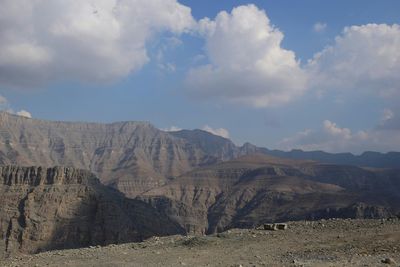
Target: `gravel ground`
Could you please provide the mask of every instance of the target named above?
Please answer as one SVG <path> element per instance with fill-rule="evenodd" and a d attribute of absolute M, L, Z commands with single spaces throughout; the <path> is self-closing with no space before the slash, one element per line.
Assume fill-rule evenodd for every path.
<path fill-rule="evenodd" d="M 16 255 L 11 258 L 0 260 L 0 266 L 244 266 L 400 266 L 400 220 L 339 220 L 334 219 L 312 222 L 288 222 L 288 229 L 272 231 L 253 229 L 233 229 L 223 233 L 207 236 L 182 236 L 154 237 L 143 242 L 68 250 L 53 251 L 32 255 Z"/>

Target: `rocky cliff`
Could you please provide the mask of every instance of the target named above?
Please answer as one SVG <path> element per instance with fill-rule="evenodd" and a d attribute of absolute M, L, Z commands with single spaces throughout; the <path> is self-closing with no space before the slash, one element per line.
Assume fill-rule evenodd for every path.
<path fill-rule="evenodd" d="M 0 168 L 0 233 L 1 237 L 0 250 L 0 256 L 18 252 L 31 253 L 52 249 L 71 248 L 93 245 L 101 245 L 141 240 L 154 235 L 164 235 L 182 233 L 182 229 L 169 219 L 164 217 L 149 205 L 140 201 L 126 198 L 120 193 L 101 184 L 97 178 L 90 172 L 73 168 L 59 167 L 54 168 L 5 166 Z"/>
<path fill-rule="evenodd" d="M 217 162 L 231 160 L 240 156 L 258 153 L 282 157 L 300 159 L 308 159 L 337 164 L 354 164 L 363 166 L 386 167 L 400 166 L 400 153 L 391 153 L 385 154 L 369 152 L 359 156 L 349 154 L 331 154 L 323 152 L 308 152 L 298 151 L 286 152 L 257 147 L 248 143 L 238 147 L 228 139 L 217 136 L 201 130 L 185 130 L 174 132 L 165 132 L 158 129 L 146 122 L 118 122 L 109 124 L 72 122 L 60 122 L 31 119 L 14 115 L 4 112 L 0 112 L 0 165 L 14 164 L 21 166 L 69 166 L 83 169 L 87 169 L 96 174 L 103 183 L 115 187 L 129 197 L 134 197 L 144 192 L 163 185 L 170 179 L 181 175 L 195 168 L 213 164 Z"/>
<path fill-rule="evenodd" d="M 175 220 L 190 233 L 213 233 L 236 227 L 252 227 L 262 223 L 290 220 L 313 219 L 334 217 L 347 218 L 376 218 L 389 216 L 400 212 L 400 180 L 399 171 L 369 170 L 351 166 L 342 166 L 322 164 L 310 161 L 300 161 L 275 158 L 263 155 L 253 155 L 193 170 L 171 181 L 165 185 L 142 194 L 139 198 L 146 201 L 159 210 Z"/>
<path fill-rule="evenodd" d="M 0 112 L 0 165 L 14 164 L 21 166 L 68 166 L 89 170 L 96 174 L 103 183 L 112 185 L 128 196 L 134 196 L 139 193 L 164 184 L 167 178 L 177 176 L 195 167 L 215 162 L 217 158 L 208 154 L 195 144 L 191 144 L 186 140 L 169 134 L 157 129 L 147 122 L 119 122 L 110 124 L 88 123 L 54 122 L 31 119 Z"/>

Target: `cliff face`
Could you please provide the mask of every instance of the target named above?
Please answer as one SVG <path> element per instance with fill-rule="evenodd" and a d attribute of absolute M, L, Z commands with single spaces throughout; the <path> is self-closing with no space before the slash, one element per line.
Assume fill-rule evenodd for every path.
<path fill-rule="evenodd" d="M 164 217 L 149 205 L 140 201 L 125 198 L 122 194 L 101 184 L 95 176 L 87 171 L 61 167 L 50 168 L 40 167 L 26 167 L 6 166 L 0 168 L 0 204 L 0 233 L 2 240 L 0 244 L 0 254 L 8 254 L 17 252 L 32 253 L 45 250 L 77 247 L 134 241 L 138 241 L 150 236 L 182 233 L 182 229 L 169 219 Z"/>
<path fill-rule="evenodd" d="M 256 153 L 298 159 L 310 159 L 323 162 L 346 164 L 352 163 L 363 166 L 386 167 L 400 166 L 400 153 L 366 153 L 357 157 L 350 154 L 332 154 L 321 152 L 307 152 L 297 151 L 291 152 L 273 151 L 255 146 L 247 143 L 241 147 L 237 147 L 228 139 L 213 135 L 202 130 L 184 130 L 176 132 L 165 132 L 157 129 L 147 122 L 120 122 L 108 124 L 73 122 L 56 122 L 31 119 L 0 112 L 0 165 L 12 164 L 22 166 L 67 166 L 89 170 L 97 175 L 103 183 L 115 187 L 129 197 L 133 197 L 163 185 L 171 178 L 177 177 L 195 168 L 233 159 L 242 156 Z"/>
<path fill-rule="evenodd" d="M 140 193 L 164 184 L 167 178 L 177 176 L 195 167 L 215 162 L 217 158 L 209 155 L 197 146 L 181 138 L 173 136 L 157 129 L 148 123 L 144 122 L 124 122 L 108 124 L 86 123 L 52 122 L 25 118 L 9 114 L 4 112 L 0 112 L 0 165 L 14 164 L 21 166 L 68 166 L 89 170 L 96 174 L 103 183 L 111 185 L 128 195 L 132 197 Z"/>
<path fill-rule="evenodd" d="M 400 212 L 400 170 L 375 170 L 349 166 L 323 164 L 311 161 L 276 158 L 267 155 L 270 151 L 247 144 L 239 148 L 229 140 L 199 130 L 168 133 L 159 130 L 144 122 L 122 122 L 109 124 L 54 122 L 30 119 L 0 112 L 0 165 L 14 164 L 22 166 L 45 166 L 31 168 L 5 167 L 0 170 L 1 193 L 0 199 L 5 203 L 0 209 L 0 227 L 6 251 L 22 250 L 30 252 L 59 246 L 63 247 L 92 244 L 101 244 L 139 239 L 145 236 L 183 231 L 191 233 L 211 233 L 233 227 L 251 227 L 260 223 L 273 221 L 332 217 L 380 217 Z M 126 199 L 118 191 L 107 188 L 98 182 L 90 172 L 69 168 L 46 168 L 61 165 L 90 170 L 106 185 L 110 185 L 124 193 L 128 197 L 137 199 Z M 264 154 L 233 159 L 241 156 L 260 152 Z"/>
<path fill-rule="evenodd" d="M 397 171 L 368 170 L 351 166 L 342 166 L 321 164 L 309 161 L 300 161 L 274 158 L 263 155 L 253 155 L 197 169 L 183 175 L 161 187 L 154 189 L 142 194 L 139 198 L 146 201 L 178 222 L 190 233 L 213 233 L 236 227 L 253 227 L 261 223 L 291 220 L 314 219 L 334 217 L 345 218 L 374 218 L 385 217 L 400 213 L 400 177 Z"/>

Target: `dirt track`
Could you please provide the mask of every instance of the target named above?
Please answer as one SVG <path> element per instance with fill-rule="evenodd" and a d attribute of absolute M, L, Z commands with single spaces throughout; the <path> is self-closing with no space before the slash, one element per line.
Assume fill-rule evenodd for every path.
<path fill-rule="evenodd" d="M 103 247 L 95 247 L 71 250 L 54 251 L 33 255 L 19 255 L 12 258 L 0 261 L 0 266 L 244 266 L 400 266 L 400 220 L 323 220 L 315 222 L 289 222 L 287 230 L 268 231 L 264 230 L 246 230 L 234 229 L 217 235 L 196 237 L 171 236 L 167 237 L 154 237 L 141 243 L 133 243 Z M 386 260 L 393 263 L 382 263 Z"/>

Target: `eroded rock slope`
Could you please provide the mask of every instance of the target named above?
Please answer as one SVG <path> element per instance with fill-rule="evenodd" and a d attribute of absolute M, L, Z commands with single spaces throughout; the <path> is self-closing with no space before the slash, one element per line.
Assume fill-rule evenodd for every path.
<path fill-rule="evenodd" d="M 236 227 L 253 227 L 261 223 L 291 220 L 314 219 L 335 217 L 340 218 L 376 218 L 392 216 L 400 212 L 400 178 L 399 171 L 393 170 L 369 170 L 357 167 L 330 165 L 309 161 L 302 161 L 283 159 L 262 155 L 252 155 L 230 161 L 218 163 L 214 165 L 196 169 L 177 178 L 165 185 L 142 194 L 139 198 L 146 201 L 159 210 L 178 222 L 190 233 L 213 233 Z"/>
<path fill-rule="evenodd" d="M 73 248 L 92 245 L 101 245 L 141 240 L 154 235 L 164 235 L 182 233 L 182 229 L 175 223 L 158 212 L 146 203 L 136 200 L 126 198 L 116 190 L 102 185 L 96 177 L 88 171 L 62 167 L 47 168 L 43 167 L 25 167 L 7 166 L 0 168 L 0 233 L 1 237 L 0 248 L 0 254 L 6 255 L 14 252 L 33 253 L 46 250 L 66 248 Z"/>

